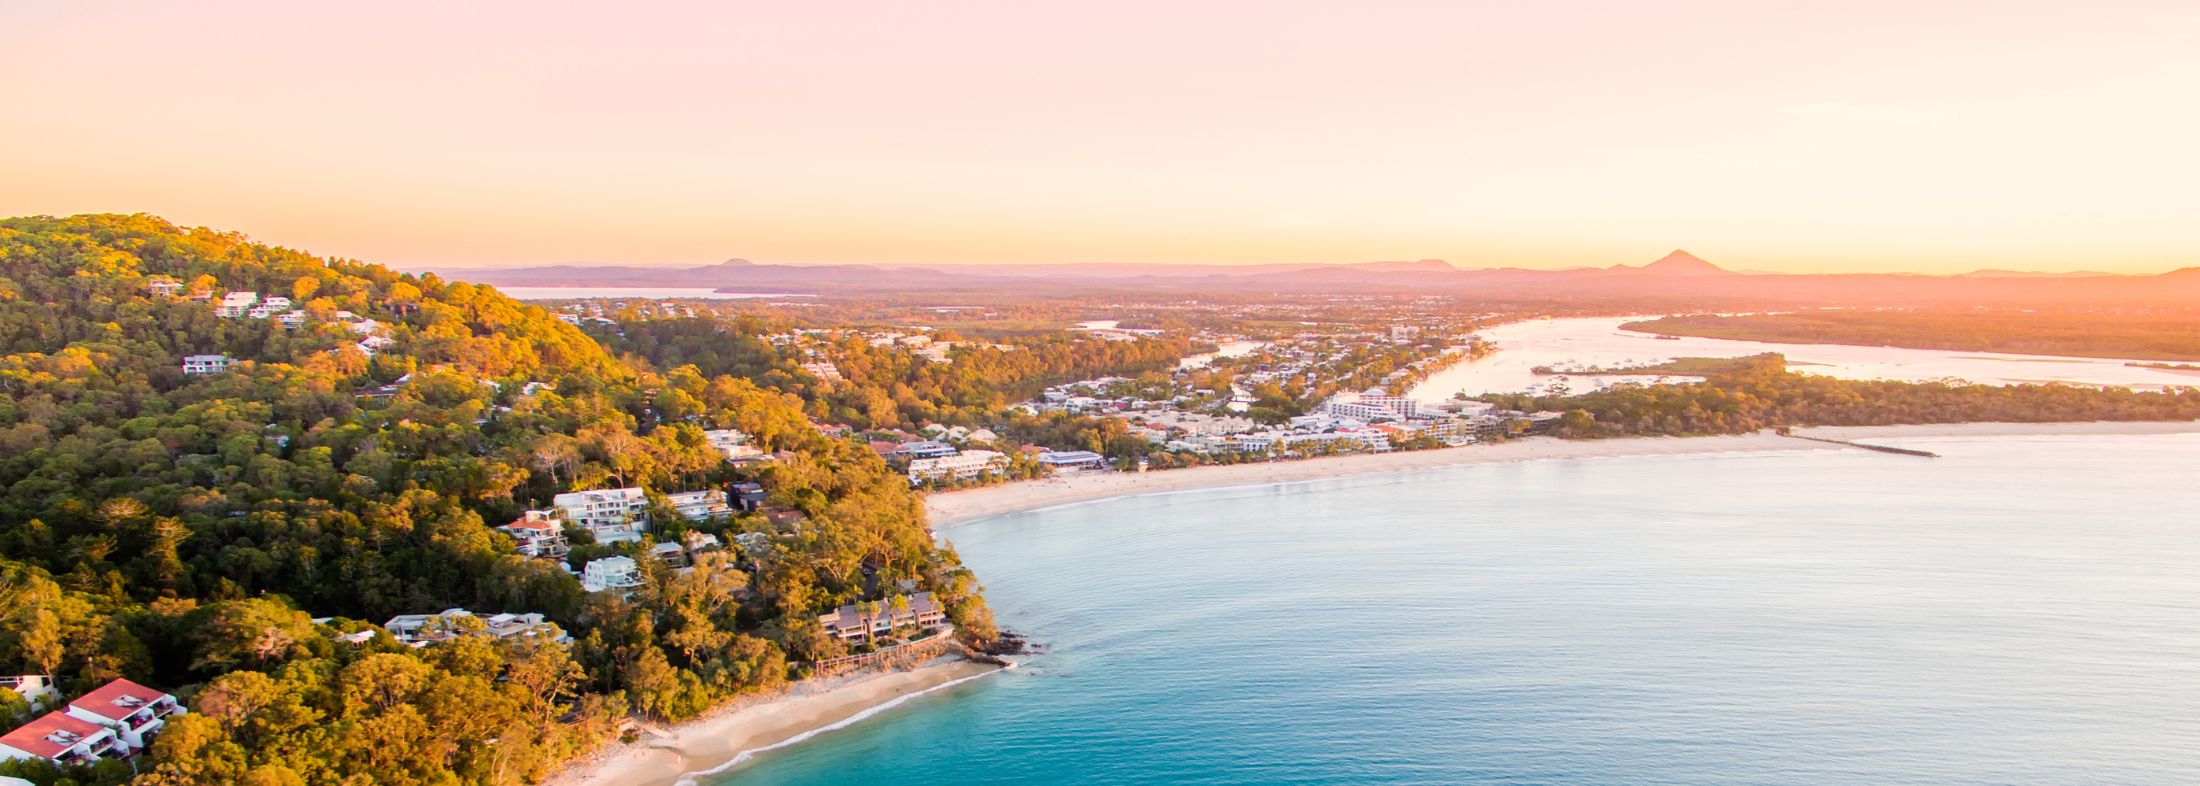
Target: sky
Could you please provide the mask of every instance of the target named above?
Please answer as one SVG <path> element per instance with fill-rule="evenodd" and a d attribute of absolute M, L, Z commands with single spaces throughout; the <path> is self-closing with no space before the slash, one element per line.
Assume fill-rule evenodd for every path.
<path fill-rule="evenodd" d="M 716 3 L 190 3 L 0 0 L 0 72 L 11 75 L 0 125 L 0 215 L 146 212 L 301 249 L 418 269 L 570 263 L 698 265 L 735 257 L 774 263 L 1331 262 L 1439 258 L 1464 266 L 1558 267 L 1648 262 L 1677 247 L 1729 268 L 1794 272 L 1958 272 L 1981 268 L 2153 272 L 2200 263 L 2200 3 L 2178 2 L 1613 1 Z"/>

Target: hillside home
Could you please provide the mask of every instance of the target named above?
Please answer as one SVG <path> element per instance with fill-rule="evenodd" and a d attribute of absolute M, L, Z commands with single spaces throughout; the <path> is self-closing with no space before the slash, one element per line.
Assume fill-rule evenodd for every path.
<path fill-rule="evenodd" d="M 52 676 L 48 675 L 17 675 L 15 676 L 0 676 L 0 689 L 12 690 L 34 706 L 44 706 L 57 696 Z"/>
<path fill-rule="evenodd" d="M 866 612 L 862 605 L 843 605 L 833 613 L 820 616 L 819 621 L 829 635 L 844 642 L 873 642 L 900 627 L 911 627 L 921 630 L 936 629 L 946 624 L 944 613 L 930 592 L 907 596 L 904 604 L 896 604 L 892 598 L 876 602 L 876 610 Z"/>
<path fill-rule="evenodd" d="M 584 567 L 581 580 L 584 590 L 592 593 L 619 590 L 630 590 L 641 586 L 643 581 L 638 564 L 628 556 L 613 556 L 590 561 Z"/>
<path fill-rule="evenodd" d="M 726 493 L 721 490 L 709 489 L 700 491 L 684 492 L 667 495 L 667 499 L 676 513 L 690 521 L 705 522 L 722 521 L 731 518 L 734 512 L 728 502 Z"/>
<path fill-rule="evenodd" d="M 216 315 L 225 318 L 237 318 L 245 316 L 259 299 L 258 293 L 252 292 L 233 291 L 225 294 L 220 302 L 216 307 Z"/>
<path fill-rule="evenodd" d="M 552 504 L 568 521 L 595 534 L 597 542 L 608 543 L 640 541 L 640 535 L 649 527 L 648 502 L 642 489 L 634 487 L 574 492 L 556 495 Z"/>
<path fill-rule="evenodd" d="M 146 288 L 149 295 L 158 296 L 177 296 L 182 290 L 184 284 L 171 278 L 163 277 L 156 277 L 147 281 Z"/>
<path fill-rule="evenodd" d="M 230 357 L 225 354 L 201 354 L 187 356 L 182 359 L 181 366 L 182 373 L 189 375 L 205 375 L 222 373 L 227 371 L 231 362 Z"/>
<path fill-rule="evenodd" d="M 78 719 L 59 711 L 46 714 L 0 737 L 0 759 L 40 759 L 60 765 L 88 764 L 102 758 L 124 758 L 132 752 L 112 728 Z"/>
<path fill-rule="evenodd" d="M 569 545 L 563 531 L 563 523 L 557 518 L 554 510 L 528 510 L 520 518 L 499 528 L 515 540 L 518 552 L 528 557 L 555 559 L 564 557 L 569 551 Z"/>
<path fill-rule="evenodd" d="M 185 711 L 174 696 L 122 679 L 116 679 L 69 703 L 65 711 L 70 717 L 109 728 L 132 749 L 143 749 L 165 723 L 165 718 Z"/>

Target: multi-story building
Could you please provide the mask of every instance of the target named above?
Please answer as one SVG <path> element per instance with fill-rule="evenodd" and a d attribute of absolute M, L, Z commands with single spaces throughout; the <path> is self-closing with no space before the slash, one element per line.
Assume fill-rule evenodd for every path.
<path fill-rule="evenodd" d="M 143 749 L 169 716 L 186 712 L 174 696 L 138 684 L 125 679 L 116 679 L 69 703 L 65 711 L 70 717 L 112 729 L 120 740 L 133 749 Z"/>
<path fill-rule="evenodd" d="M 954 446 L 940 441 L 927 440 L 901 443 L 898 447 L 897 454 L 915 459 L 939 458 L 955 456 L 961 451 Z"/>
<path fill-rule="evenodd" d="M 1007 457 L 999 452 L 986 450 L 974 450 L 947 457 L 914 459 L 909 463 L 908 476 L 913 486 L 927 481 L 944 480 L 964 480 L 1004 472 L 1007 468 Z"/>
<path fill-rule="evenodd" d="M 734 510 L 728 502 L 726 493 L 721 490 L 706 490 L 668 494 L 667 499 L 676 513 L 688 520 L 702 522 L 721 521 L 732 517 Z"/>
<path fill-rule="evenodd" d="M 1378 389 L 1359 394 L 1345 393 L 1333 397 L 1323 404 L 1323 412 L 1334 417 L 1371 422 L 1381 420 L 1406 419 L 1416 417 L 1419 411 L 1419 403 L 1411 398 L 1383 394 Z"/>
<path fill-rule="evenodd" d="M 187 356 L 182 359 L 181 366 L 182 373 L 189 375 L 199 375 L 218 374 L 227 371 L 231 362 L 230 357 L 225 354 L 201 354 Z"/>
<path fill-rule="evenodd" d="M 844 642 L 872 642 L 900 627 L 911 627 L 921 630 L 936 629 L 946 624 L 944 612 L 929 591 L 912 595 L 864 604 L 842 606 L 833 613 L 820 616 L 819 621 L 829 635 Z"/>
<path fill-rule="evenodd" d="M 1105 467 L 1105 458 L 1101 454 L 1090 451 L 1047 451 L 1037 454 L 1036 458 L 1039 463 L 1057 471 L 1096 469 Z"/>
<path fill-rule="evenodd" d="M 253 306 L 246 311 L 245 316 L 255 319 L 265 319 L 291 310 L 292 303 L 289 298 L 277 296 L 270 296 L 260 300 L 258 304 Z"/>
<path fill-rule="evenodd" d="M 630 590 L 641 586 L 643 582 L 639 566 L 632 558 L 624 556 L 612 556 L 589 561 L 584 567 L 581 579 L 584 590 L 593 593 L 597 592 Z"/>
<path fill-rule="evenodd" d="M 505 640 L 537 639 L 563 642 L 571 640 L 556 624 L 549 622 L 539 613 L 515 614 L 506 612 L 482 617 L 467 610 L 453 608 L 434 614 L 398 615 L 382 625 L 398 642 L 417 648 L 447 641 L 464 635 L 482 635 Z"/>
<path fill-rule="evenodd" d="M 518 552 L 529 557 L 555 559 L 564 557 L 569 551 L 569 545 L 563 531 L 563 524 L 557 519 L 555 510 L 528 510 L 520 518 L 499 528 L 515 540 Z"/>
<path fill-rule="evenodd" d="M 758 459 L 765 455 L 763 450 L 753 444 L 750 436 L 736 429 L 715 429 L 702 432 L 710 446 L 724 455 L 729 462 L 740 462 Z"/>
<path fill-rule="evenodd" d="M 216 308 L 216 315 L 225 318 L 237 318 L 244 317 L 260 299 L 258 293 L 254 292 L 233 291 L 225 294 Z"/>
<path fill-rule="evenodd" d="M 304 325 L 308 314 L 302 310 L 293 309 L 274 316 L 275 321 L 288 330 L 294 330 Z"/>
<path fill-rule="evenodd" d="M 40 759 L 59 765 L 89 764 L 103 758 L 125 758 L 133 751 L 112 728 L 73 717 L 57 710 L 40 717 L 0 737 L 0 759 Z"/>
<path fill-rule="evenodd" d="M 596 541 L 606 543 L 639 541 L 641 533 L 647 530 L 649 523 L 648 502 L 642 488 L 626 488 L 573 492 L 555 495 L 552 506 L 568 521 L 595 534 Z"/>

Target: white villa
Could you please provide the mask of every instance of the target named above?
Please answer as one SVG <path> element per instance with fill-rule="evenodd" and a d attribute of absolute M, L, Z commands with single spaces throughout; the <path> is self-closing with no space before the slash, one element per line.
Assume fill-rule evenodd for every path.
<path fill-rule="evenodd" d="M 227 371 L 231 362 L 231 358 L 225 354 L 201 354 L 187 356 L 182 359 L 181 366 L 182 373 L 189 375 L 206 375 L 223 373 Z"/>
<path fill-rule="evenodd" d="M 729 462 L 738 462 L 754 460 L 765 456 L 764 451 L 752 444 L 752 437 L 736 429 L 714 429 L 702 432 L 710 446 L 724 455 Z"/>
<path fill-rule="evenodd" d="M 569 545 L 564 535 L 562 522 L 557 519 L 555 510 L 528 510 L 519 518 L 499 529 L 512 537 L 517 543 L 517 551 L 526 556 L 538 558 L 561 558 L 569 552 Z"/>
<path fill-rule="evenodd" d="M 706 490 L 668 494 L 667 498 L 674 510 L 682 517 L 694 521 L 702 522 L 721 521 L 731 518 L 733 511 L 723 490 L 710 489 Z"/>
<path fill-rule="evenodd" d="M 35 706 L 42 706 L 57 695 L 51 675 L 18 675 L 16 676 L 0 676 L 0 689 L 10 689 Z"/>
<path fill-rule="evenodd" d="M 400 615 L 391 619 L 382 626 L 399 642 L 417 648 L 449 640 L 458 636 L 476 633 L 504 640 L 538 638 L 563 642 L 571 640 L 556 624 L 546 621 L 542 613 L 519 614 L 501 613 L 484 617 L 463 609 L 450 609 L 437 614 Z"/>
<path fill-rule="evenodd" d="M 598 542 L 609 543 L 639 541 L 649 525 L 648 501 L 642 489 L 635 487 L 574 492 L 555 495 L 552 506 L 569 521 L 594 533 Z"/>
<path fill-rule="evenodd" d="M 244 317 L 260 299 L 257 292 L 232 291 L 224 295 L 220 303 L 216 308 L 216 315 L 225 318 L 235 318 Z"/>
<path fill-rule="evenodd" d="M 584 590 L 592 593 L 614 590 L 630 590 L 643 584 L 639 566 L 632 558 L 624 556 L 613 556 L 590 561 L 584 567 L 581 580 Z"/>

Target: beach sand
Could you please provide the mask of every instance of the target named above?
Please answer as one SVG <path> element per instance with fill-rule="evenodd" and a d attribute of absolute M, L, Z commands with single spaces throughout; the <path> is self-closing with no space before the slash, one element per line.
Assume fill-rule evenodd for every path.
<path fill-rule="evenodd" d="M 1834 445 L 1790 438 L 1766 431 L 1753 434 L 1697 437 L 1644 437 L 1595 440 L 1566 440 L 1538 437 L 1463 447 L 1131 473 L 1117 472 L 1072 475 L 934 494 L 925 500 L 933 525 L 941 527 L 1013 513 L 1113 497 L 1207 488 L 1278 483 L 1480 463 L 1652 455 L 1849 449 Z M 2200 433 L 2200 422 L 2083 422 L 2079 423 L 1981 423 L 1905 426 L 1797 428 L 1797 434 L 1850 441 L 1877 438 Z"/>
<path fill-rule="evenodd" d="M 670 728 L 669 738 L 646 734 L 638 742 L 616 745 L 546 782 L 551 786 L 674 786 L 690 779 L 692 773 L 721 770 L 747 760 L 746 753 L 798 743 L 810 737 L 891 708 L 902 699 L 998 671 L 999 666 L 957 659 L 940 659 L 913 670 L 859 675 L 818 683 L 801 683 L 781 694 L 736 703 L 703 718 Z"/>

